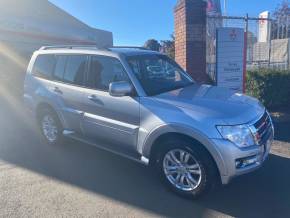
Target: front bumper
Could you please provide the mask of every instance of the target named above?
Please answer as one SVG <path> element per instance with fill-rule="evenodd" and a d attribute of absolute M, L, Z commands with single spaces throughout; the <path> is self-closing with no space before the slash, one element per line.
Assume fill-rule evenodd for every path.
<path fill-rule="evenodd" d="M 221 177 L 222 184 L 227 184 L 235 177 L 252 172 L 256 170 L 261 167 L 266 160 L 269 155 L 271 149 L 271 145 L 273 140 L 273 135 L 265 145 L 259 146 L 255 146 L 244 149 L 239 148 L 232 143 L 226 140 L 222 139 L 214 139 L 213 142 L 219 152 L 223 162 L 224 168 L 221 172 L 222 172 Z M 237 161 L 242 160 L 246 160 L 250 158 L 254 160 L 251 164 L 240 167 L 237 166 Z"/>

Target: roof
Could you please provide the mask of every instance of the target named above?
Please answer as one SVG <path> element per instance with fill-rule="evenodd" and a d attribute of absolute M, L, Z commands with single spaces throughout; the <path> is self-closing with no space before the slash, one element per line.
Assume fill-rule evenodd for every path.
<path fill-rule="evenodd" d="M 91 30 L 91 27 L 76 18 L 65 11 L 61 9 L 47 0 L 11 0 L 7 1 L 0 1 L 0 12 L 1 12 L 0 16 L 5 18 L 9 18 L 14 15 L 13 20 L 21 21 L 23 20 L 27 23 L 32 26 L 41 28 L 41 24 L 46 24 L 55 25 L 63 27 L 70 27 L 82 29 Z M 43 29 L 47 28 L 47 26 L 44 26 Z"/>
<path fill-rule="evenodd" d="M 0 1 L 0 30 L 13 31 L 16 33 L 28 33 L 33 36 L 50 36 L 50 39 L 45 38 L 45 42 L 41 42 L 40 44 L 67 43 L 93 43 L 101 46 L 102 45 L 113 46 L 113 36 L 111 32 L 93 28 L 89 26 L 47 0 L 10 0 L 8 1 Z M 54 38 L 60 39 L 58 41 Z M 61 40 L 63 39 L 69 39 L 67 40 Z"/>

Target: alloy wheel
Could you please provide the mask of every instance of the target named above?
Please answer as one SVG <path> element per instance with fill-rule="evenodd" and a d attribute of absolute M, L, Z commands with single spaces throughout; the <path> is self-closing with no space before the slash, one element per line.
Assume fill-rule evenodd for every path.
<path fill-rule="evenodd" d="M 58 128 L 56 122 L 52 116 L 50 115 L 45 115 L 42 120 L 42 129 L 43 133 L 46 138 L 50 143 L 55 143 L 53 142 L 57 141 L 58 135 Z"/>
<path fill-rule="evenodd" d="M 166 177 L 169 182 L 176 188 L 180 190 L 190 192 L 196 189 L 200 185 L 202 177 L 202 173 L 200 165 L 193 155 L 187 151 L 180 149 L 175 149 L 170 151 L 164 156 L 163 163 L 163 170 Z"/>

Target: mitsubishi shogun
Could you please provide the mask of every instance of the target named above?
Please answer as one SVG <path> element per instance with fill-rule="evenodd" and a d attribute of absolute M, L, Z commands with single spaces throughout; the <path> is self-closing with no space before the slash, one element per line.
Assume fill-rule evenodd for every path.
<path fill-rule="evenodd" d="M 28 66 L 24 89 L 24 101 L 36 119 L 44 139 L 50 145 L 60 144 L 67 137 L 87 143 L 155 168 L 164 183 L 175 192 L 184 196 L 196 198 L 203 194 L 219 181 L 223 184 L 228 184 L 232 178 L 258 169 L 266 159 L 269 153 L 274 134 L 274 130 L 271 118 L 263 105 L 257 100 L 251 97 L 231 91 L 225 88 L 198 84 L 177 64 L 167 56 L 160 53 L 139 48 L 113 48 L 99 49 L 92 46 L 53 46 L 42 48 L 34 53 Z"/>

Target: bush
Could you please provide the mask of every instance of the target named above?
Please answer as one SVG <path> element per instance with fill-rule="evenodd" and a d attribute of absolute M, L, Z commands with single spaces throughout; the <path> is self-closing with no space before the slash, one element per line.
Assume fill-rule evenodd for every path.
<path fill-rule="evenodd" d="M 285 71 L 268 69 L 249 71 L 247 74 L 247 94 L 257 98 L 268 108 L 272 109 L 276 109 L 282 107 L 290 107 L 290 71 Z"/>

